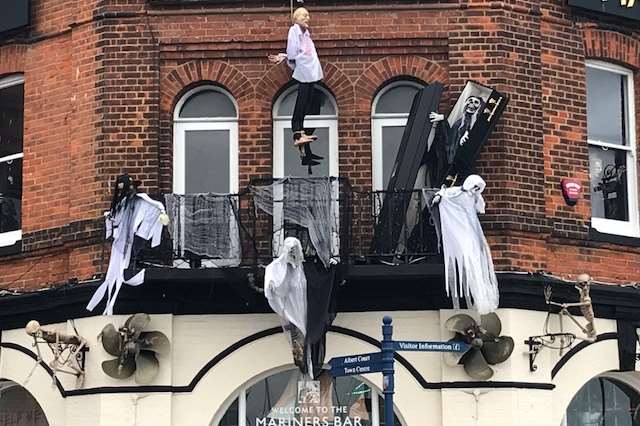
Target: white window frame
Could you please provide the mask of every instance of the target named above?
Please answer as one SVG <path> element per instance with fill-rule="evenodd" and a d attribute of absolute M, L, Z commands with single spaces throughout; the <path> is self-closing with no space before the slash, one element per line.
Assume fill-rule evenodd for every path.
<path fill-rule="evenodd" d="M 420 90 L 425 86 L 410 80 L 399 80 L 387 85 L 377 93 L 372 103 L 371 127 L 372 133 L 372 189 L 375 191 L 381 191 L 386 190 L 383 180 L 383 162 L 384 164 L 382 142 L 383 130 L 384 127 L 391 127 L 406 126 L 409 117 L 409 113 L 375 113 L 376 107 L 381 97 L 391 90 L 399 86 L 412 86 Z"/>
<path fill-rule="evenodd" d="M 326 97 L 332 102 L 333 108 L 336 113 L 332 115 L 321 115 L 305 116 L 304 123 L 306 128 L 328 128 L 328 145 L 329 158 L 322 161 L 329 161 L 329 176 L 339 177 L 338 128 L 338 109 L 333 95 L 320 85 L 316 85 L 317 89 L 323 92 Z M 284 170 L 284 149 L 294 149 L 293 141 L 285 141 L 284 132 L 286 128 L 291 128 L 291 122 L 292 116 L 278 116 L 277 113 L 283 100 L 297 88 L 296 84 L 282 93 L 274 104 L 272 113 L 273 117 L 273 170 L 272 175 L 274 179 L 286 177 Z M 338 191 L 339 185 L 336 180 L 333 185 L 334 193 L 332 207 L 335 220 L 339 220 L 339 214 Z M 285 238 L 284 230 L 274 230 L 273 247 L 282 247 Z M 275 205 L 273 218 L 274 226 L 282 221 L 282 207 L 279 203 Z M 332 240 L 333 251 L 337 252 L 340 244 L 339 240 L 340 236 L 334 233 Z M 282 198 L 281 188 L 277 188 L 274 197 Z M 325 143 L 323 140 L 318 143 Z M 275 257 L 278 253 L 273 253 Z"/>
<path fill-rule="evenodd" d="M 0 234 L 0 247 L 12 246 L 22 239 L 22 229 L 1 233 Z M 17 85 L 24 84 L 24 75 L 13 75 L 8 77 L 0 79 L 0 90 Z M 23 159 L 24 155 L 24 140 L 23 142 L 23 152 L 1 157 L 0 158 L 0 163 L 1 163 L 17 159 Z M 24 104 L 23 106 L 23 114 L 24 112 Z M 23 168 L 24 166 L 24 160 L 23 162 Z"/>
<path fill-rule="evenodd" d="M 614 73 L 626 77 L 626 101 L 627 107 L 625 120 L 627 128 L 625 130 L 627 137 L 626 146 L 588 139 L 588 145 L 619 150 L 626 151 L 626 166 L 629 220 L 623 221 L 592 217 L 591 226 L 599 232 L 630 237 L 640 237 L 640 228 L 638 202 L 637 169 L 637 155 L 636 122 L 634 88 L 634 74 L 631 70 L 615 64 L 597 60 L 588 60 L 585 66 Z"/>
<path fill-rule="evenodd" d="M 281 102 L 290 94 L 298 88 L 295 85 L 282 93 L 274 104 L 273 111 L 273 171 L 272 175 L 275 179 L 284 177 L 284 149 L 292 149 L 293 145 L 292 141 L 284 141 L 284 132 L 285 128 L 291 128 L 291 122 L 292 116 L 278 116 L 277 112 L 280 108 Z M 306 128 L 329 128 L 329 158 L 324 160 L 329 160 L 329 172 L 330 176 L 339 176 L 338 133 L 338 110 L 333 97 L 329 92 L 320 85 L 316 85 L 316 88 L 323 92 L 327 98 L 332 102 L 336 115 L 320 115 L 306 116 L 304 120 Z M 318 143 L 326 143 L 322 141 Z"/>
<path fill-rule="evenodd" d="M 275 369 L 256 377 L 252 380 L 246 383 L 239 389 L 237 393 L 229 397 L 214 416 L 210 424 L 217 426 L 237 398 L 238 400 L 238 407 L 239 419 L 246 419 L 246 392 L 254 385 L 271 376 L 284 371 L 293 371 L 292 366 L 288 366 Z M 379 398 L 371 398 L 371 426 L 380 426 L 380 414 L 379 397 L 383 397 L 383 393 L 370 381 L 363 376 L 356 375 L 356 378 L 367 385 L 371 391 L 377 394 Z M 394 413 L 402 425 L 403 421 L 394 406 Z"/>
<path fill-rule="evenodd" d="M 237 103 L 231 94 L 222 88 L 211 85 L 203 85 L 195 88 L 184 94 L 174 108 L 173 127 L 173 193 L 185 194 L 185 174 L 186 170 L 185 157 L 185 135 L 187 131 L 225 130 L 229 131 L 229 174 L 229 193 L 237 193 L 239 185 L 238 170 L 239 166 L 238 145 L 238 117 L 212 117 L 180 118 L 179 114 L 185 102 L 193 95 L 201 91 L 212 90 L 225 94 L 234 105 L 237 113 L 239 111 Z"/>

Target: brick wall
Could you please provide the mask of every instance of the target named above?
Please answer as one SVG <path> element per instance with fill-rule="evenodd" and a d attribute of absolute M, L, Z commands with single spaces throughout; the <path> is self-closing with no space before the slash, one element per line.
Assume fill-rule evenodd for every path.
<path fill-rule="evenodd" d="M 0 284 L 32 288 L 73 278 L 86 279 L 103 270 L 100 216 L 108 204 L 112 177 L 127 171 L 143 181 L 143 191 L 172 191 L 172 113 L 177 101 L 186 91 L 202 82 L 220 84 L 233 95 L 239 106 L 239 168 L 241 188 L 251 177 L 271 175 L 272 104 L 291 79 L 287 67 L 268 64 L 266 54 L 283 50 L 289 23 L 288 8 L 277 2 L 255 2 L 255 7 L 209 6 L 167 7 L 138 0 L 74 0 L 75 8 L 60 0 L 34 0 L 32 29 L 0 43 L 0 76 L 18 71 L 25 74 L 25 144 L 23 210 L 23 254 L 0 258 Z M 315 42 L 325 69 L 325 84 L 337 101 L 339 117 L 339 169 L 358 190 L 371 186 L 371 100 L 385 83 L 403 75 L 427 83 L 439 79 L 447 88 L 441 109 L 447 112 L 468 78 L 495 87 L 510 97 L 510 104 L 479 159 L 478 170 L 487 180 L 487 214 L 483 219 L 498 270 L 545 270 L 564 277 L 586 271 L 606 282 L 640 281 L 640 249 L 630 246 L 590 241 L 588 234 L 590 216 L 584 63 L 586 58 L 603 58 L 639 69 L 640 32 L 624 20 L 569 10 L 561 0 L 490 2 L 480 0 L 428 2 L 416 1 L 383 2 L 373 1 L 310 5 Z M 562 177 L 578 178 L 587 192 L 575 207 L 565 206 L 559 187 Z M 636 89 L 640 112 L 640 81 L 636 77 Z"/>

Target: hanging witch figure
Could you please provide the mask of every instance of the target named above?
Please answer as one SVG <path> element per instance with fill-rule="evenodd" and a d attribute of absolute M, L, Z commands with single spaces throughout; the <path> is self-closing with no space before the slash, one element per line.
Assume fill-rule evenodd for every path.
<path fill-rule="evenodd" d="M 323 79 L 323 71 L 311 36 L 309 24 L 310 20 L 310 15 L 307 9 L 300 7 L 293 12 L 292 17 L 293 25 L 289 28 L 286 53 L 281 53 L 274 55 L 269 55 L 268 60 L 277 65 L 286 59 L 288 65 L 293 71 L 292 78 L 298 82 L 297 96 L 292 117 L 291 124 L 293 135 L 293 145 L 299 148 L 302 164 L 308 166 L 308 171 L 311 175 L 311 166 L 321 164 L 316 160 L 320 160 L 324 157 L 313 154 L 309 144 L 317 139 L 314 129 L 304 127 L 304 119 L 306 115 L 319 113 L 320 105 L 318 97 L 319 91 L 313 86 Z"/>

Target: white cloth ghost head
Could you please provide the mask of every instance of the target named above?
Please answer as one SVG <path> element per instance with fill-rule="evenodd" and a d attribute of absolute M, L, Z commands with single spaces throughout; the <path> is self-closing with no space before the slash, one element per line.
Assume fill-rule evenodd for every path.
<path fill-rule="evenodd" d="M 304 258 L 300 241 L 294 237 L 285 237 L 283 248 L 280 256 L 285 256 L 286 261 L 295 267 L 300 267 L 302 263 Z"/>

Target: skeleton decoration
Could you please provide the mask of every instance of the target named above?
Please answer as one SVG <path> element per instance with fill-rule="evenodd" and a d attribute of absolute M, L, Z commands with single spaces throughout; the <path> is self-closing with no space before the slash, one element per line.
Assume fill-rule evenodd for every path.
<path fill-rule="evenodd" d="M 306 331 L 307 309 L 307 283 L 303 267 L 303 254 L 300 242 L 297 238 L 289 237 L 284 240 L 283 250 L 279 257 L 272 262 L 266 267 L 264 291 L 271 307 L 277 313 L 281 320 L 283 328 L 289 337 L 294 363 L 301 369 L 304 364 L 304 350 Z"/>
<path fill-rule="evenodd" d="M 484 180 L 478 174 L 467 177 L 461 187 L 442 188 L 433 199 L 433 205 L 437 206 L 438 212 L 434 217 L 439 217 L 445 266 L 445 282 L 447 295 L 452 298 L 454 308 L 459 309 L 459 299 L 464 297 L 470 307 L 472 306 L 482 315 L 495 311 L 498 307 L 499 295 L 497 280 L 494 270 L 490 249 L 484 236 L 477 214 L 484 213 L 485 204 L 481 194 L 485 186 Z"/>
<path fill-rule="evenodd" d="M 56 374 L 59 373 L 71 374 L 76 376 L 78 386 L 82 386 L 84 379 L 85 357 L 85 352 L 89 350 L 86 340 L 77 334 L 73 335 L 68 335 L 54 331 L 45 330 L 40 326 L 39 322 L 35 320 L 31 320 L 25 327 L 25 332 L 34 338 L 33 346 L 37 349 L 37 361 L 36 366 L 44 361 L 40 349 L 40 344 L 46 344 L 53 354 L 53 358 L 48 364 L 53 372 L 54 384 L 57 379 Z M 33 369 L 29 376 L 33 373 Z"/>
<path fill-rule="evenodd" d="M 595 318 L 590 295 L 590 289 L 591 279 L 588 274 L 580 274 L 577 278 L 575 287 L 578 291 L 580 295 L 580 301 L 572 303 L 559 303 L 551 300 L 552 292 L 551 286 L 547 285 L 544 290 L 544 295 L 547 306 L 550 308 L 554 306 L 561 308 L 558 313 L 559 323 L 559 331 L 552 330 L 549 324 L 552 314 L 551 309 L 548 313 L 543 326 L 543 335 L 529 337 L 524 343 L 530 346 L 527 353 L 529 357 L 530 371 L 537 371 L 535 360 L 542 347 L 560 350 L 558 355 L 562 356 L 564 349 L 570 347 L 577 338 L 589 342 L 595 342 L 597 338 L 597 334 L 594 322 Z M 584 334 L 580 336 L 564 330 L 564 317 L 568 317 L 578 328 Z M 573 307 L 578 307 L 587 322 L 583 325 L 573 316 L 568 309 Z"/>
<path fill-rule="evenodd" d="M 545 287 L 545 300 L 547 305 L 560 307 L 559 316 L 560 334 L 564 334 L 563 318 L 567 317 L 579 328 L 584 335 L 573 337 L 583 340 L 594 342 L 597 336 L 594 322 L 595 318 L 593 310 L 592 303 L 590 296 L 590 289 L 591 279 L 588 274 L 580 274 L 577 278 L 577 284 L 575 287 L 578 291 L 580 295 L 580 301 L 576 303 L 559 303 L 551 301 L 552 290 L 550 286 Z M 572 307 L 579 307 L 583 316 L 588 322 L 584 325 L 580 324 L 572 314 L 567 310 Z M 549 320 L 551 313 L 550 311 L 545 321 L 544 331 L 549 335 Z"/>
<path fill-rule="evenodd" d="M 107 300 L 103 315 L 111 315 L 119 292 L 123 284 L 134 286 L 142 284 L 144 280 L 144 269 L 140 271 L 133 271 L 130 267 L 135 235 L 145 240 L 151 240 L 151 247 L 159 246 L 161 240 L 162 226 L 168 224 L 169 220 L 162 203 L 153 200 L 146 194 L 137 192 L 138 182 L 133 180 L 128 174 L 117 177 L 114 188 L 111 209 L 105 213 L 106 231 L 106 238 L 113 236 L 112 249 L 108 269 L 104 281 L 96 291 L 86 308 L 91 312 L 106 295 Z M 125 278 L 126 272 L 130 275 Z"/>

